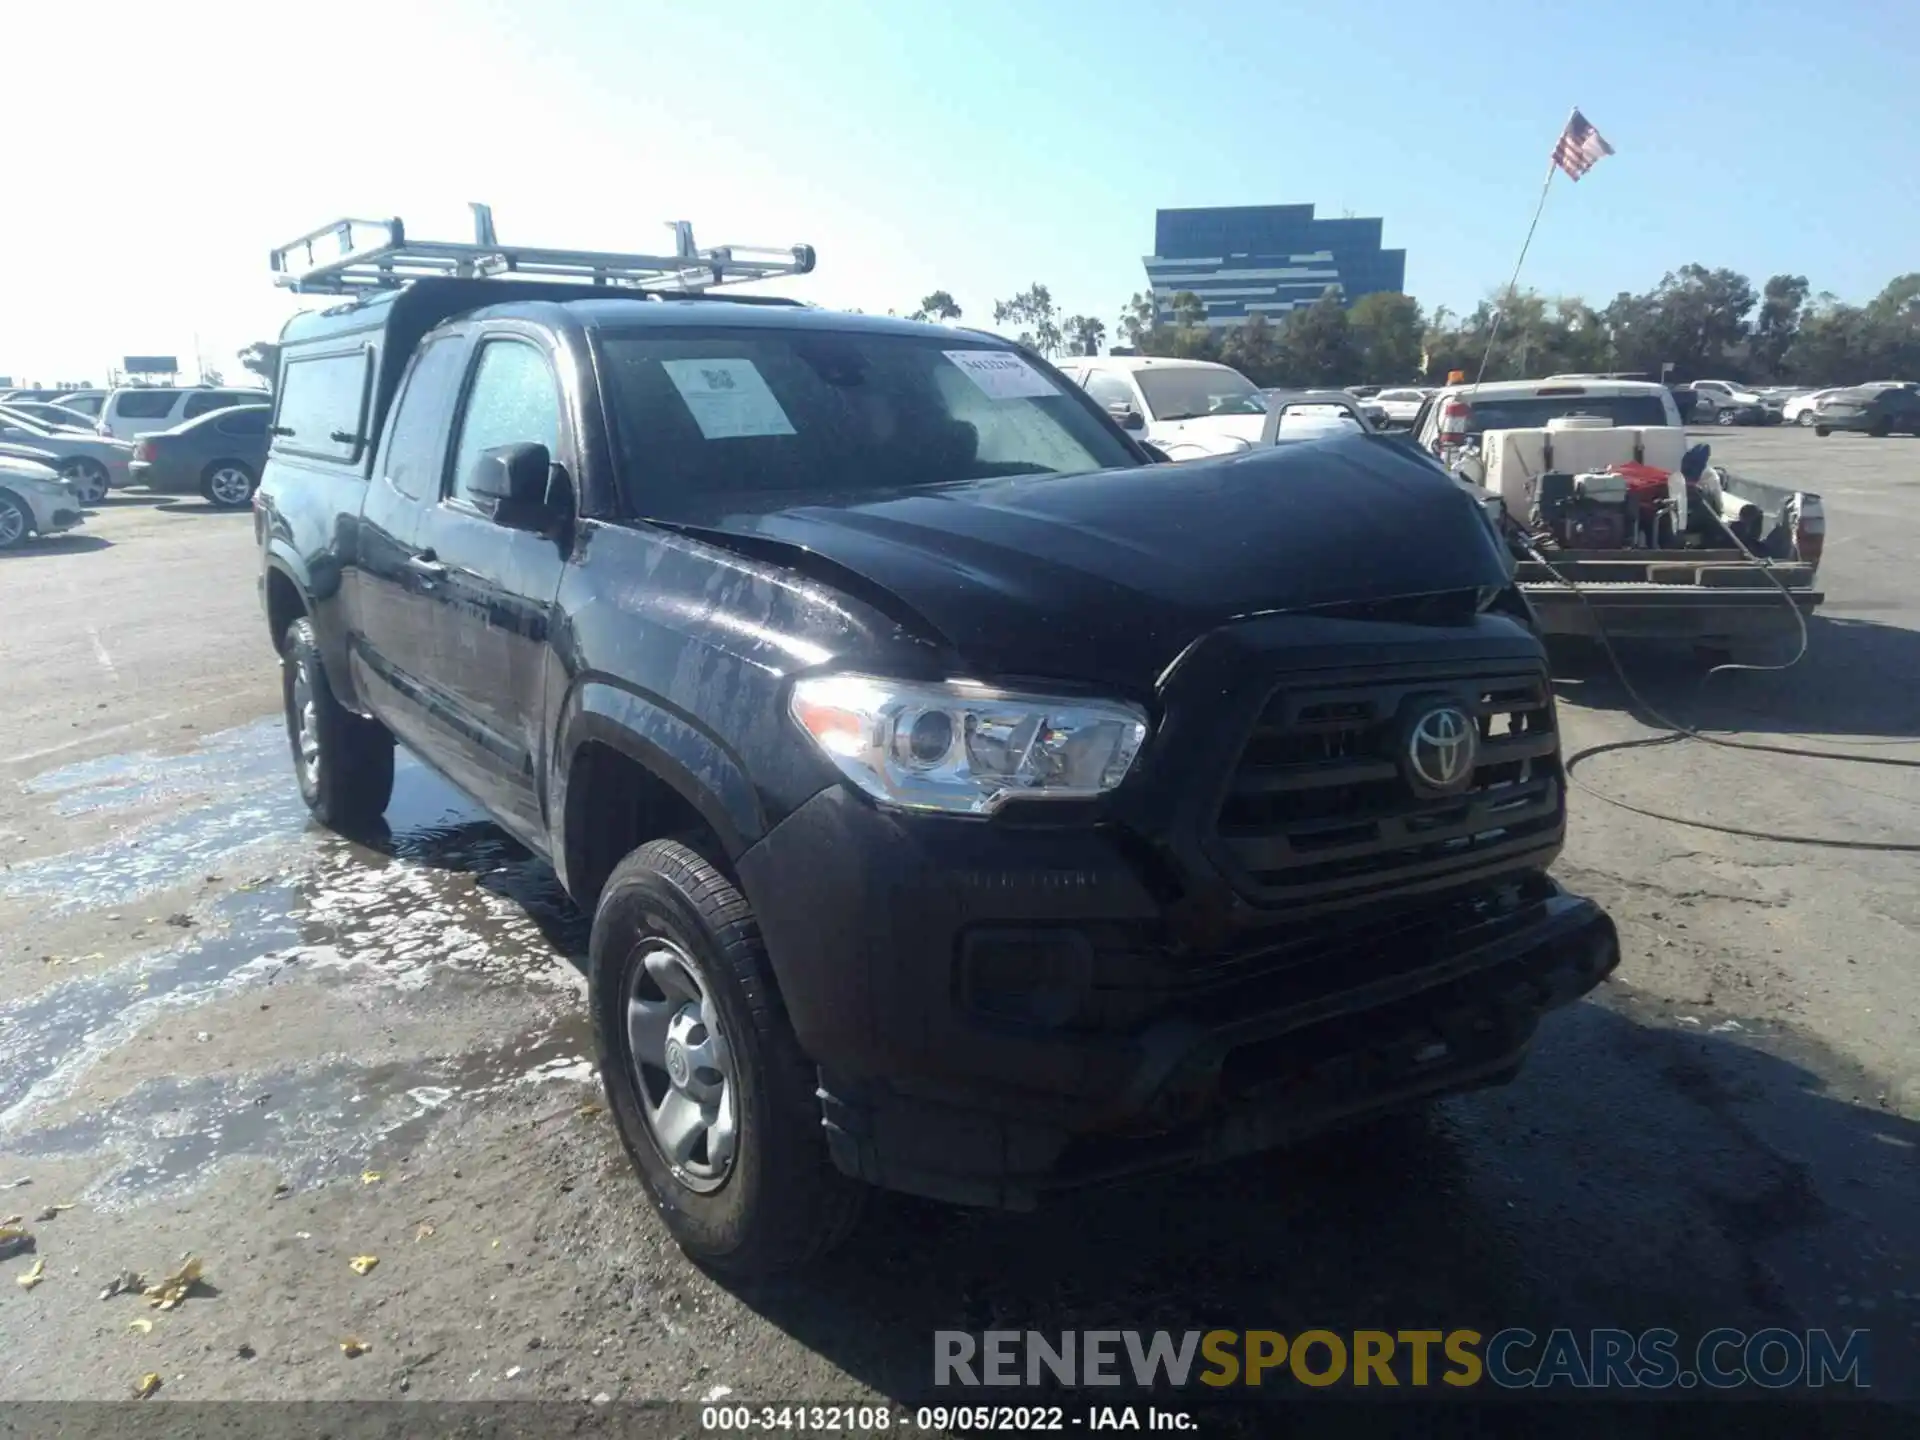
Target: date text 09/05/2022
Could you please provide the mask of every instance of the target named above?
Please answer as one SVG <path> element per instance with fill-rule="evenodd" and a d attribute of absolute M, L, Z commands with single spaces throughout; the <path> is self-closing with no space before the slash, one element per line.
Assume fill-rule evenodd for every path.
<path fill-rule="evenodd" d="M 889 1407 L 841 1405 L 707 1406 L 701 1410 L 702 1430 L 720 1433 L 766 1433 L 784 1431 L 869 1435 L 894 1430 L 938 1434 L 961 1432 L 1062 1432 L 1070 1429 L 1193 1432 L 1198 1428 L 1195 1418 L 1186 1411 L 1156 1406 L 1119 1404 L 1070 1407 L 1055 1405 L 1010 1406 L 1002 1405 L 921 1406 L 911 1411 Z"/>

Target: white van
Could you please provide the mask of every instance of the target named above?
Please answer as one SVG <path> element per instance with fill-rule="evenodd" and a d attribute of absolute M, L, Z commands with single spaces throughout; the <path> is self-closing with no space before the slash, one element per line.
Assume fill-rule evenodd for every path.
<path fill-rule="evenodd" d="M 97 428 L 101 434 L 128 440 L 148 433 L 165 430 L 209 412 L 231 406 L 268 403 L 271 394 L 261 389 L 228 389 L 224 388 L 139 386 L 116 388 L 107 398 L 100 412 Z"/>

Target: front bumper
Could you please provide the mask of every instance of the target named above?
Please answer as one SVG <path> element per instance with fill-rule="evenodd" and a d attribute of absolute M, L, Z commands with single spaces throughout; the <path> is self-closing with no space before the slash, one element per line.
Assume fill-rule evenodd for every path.
<path fill-rule="evenodd" d="M 814 797 L 739 859 L 740 879 L 757 914 L 788 1013 L 818 1071 L 829 1148 L 841 1170 L 878 1185 L 965 1203 L 1026 1207 L 1042 1192 L 1148 1169 L 1179 1167 L 1282 1144 L 1422 1098 L 1501 1081 L 1520 1063 L 1540 1014 L 1584 995 L 1618 963 L 1618 939 L 1605 913 L 1533 871 L 1314 916 L 1189 913 L 1171 880 L 1118 829 L 1089 823 L 1011 824 L 889 814 L 837 786 Z"/>

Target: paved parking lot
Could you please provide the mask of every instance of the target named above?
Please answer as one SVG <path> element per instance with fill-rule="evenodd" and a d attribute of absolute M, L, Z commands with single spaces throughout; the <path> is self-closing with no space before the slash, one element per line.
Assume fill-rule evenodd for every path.
<path fill-rule="evenodd" d="M 584 925 L 550 875 L 431 776 L 404 764 L 387 842 L 356 846 L 310 829 L 288 776 L 275 670 L 255 601 L 249 517 L 116 496 L 76 535 L 0 559 L 0 1209 L 27 1216 L 46 1275 L 35 1289 L 0 1284 L 0 1398 L 118 1397 L 150 1370 L 173 1397 L 557 1397 L 838 1399 L 923 1393 L 935 1328 L 1619 1327 L 1869 1328 L 1878 1391 L 1920 1399 L 1920 1059 L 1920 896 L 1913 855 L 1736 837 L 1640 817 L 1599 798 L 1777 834 L 1884 845 L 1920 841 L 1915 770 L 1676 744 L 1601 754 L 1581 763 L 1563 879 L 1610 905 L 1626 943 L 1617 983 L 1546 1025 L 1531 1066 L 1512 1087 L 1454 1101 L 1421 1123 L 1195 1175 L 1138 1182 L 1008 1218 L 889 1199 L 828 1267 L 782 1285 L 726 1289 L 681 1261 L 647 1211 L 596 1096 L 579 998 Z M 1654 653 L 1628 656 L 1636 686 L 1677 719 L 1784 745 L 1920 760 L 1920 441 L 1717 429 L 1706 436 L 1735 469 L 1820 488 L 1827 501 L 1826 603 L 1804 661 L 1787 673 L 1721 675 L 1702 691 L 1690 663 Z M 1614 677 L 1584 661 L 1562 677 L 1564 727 L 1576 749 L 1647 733 Z M 126 1269 L 157 1277 L 190 1253 L 204 1260 L 205 1286 L 168 1313 L 100 1293 Z"/>

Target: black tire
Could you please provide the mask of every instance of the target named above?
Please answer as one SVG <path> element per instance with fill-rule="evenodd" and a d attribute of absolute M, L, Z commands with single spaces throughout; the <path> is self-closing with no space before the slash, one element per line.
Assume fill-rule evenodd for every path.
<path fill-rule="evenodd" d="M 1802 427 L 1812 427 L 1815 423 L 1813 410 L 1801 410 L 1794 423 Z"/>
<path fill-rule="evenodd" d="M 0 551 L 17 548 L 25 545 L 34 532 L 35 526 L 33 515 L 27 506 L 12 495 L 0 491 Z"/>
<path fill-rule="evenodd" d="M 1735 412 L 1729 409 L 1720 409 L 1714 415 L 1716 425 L 1730 427 L 1736 423 L 1736 417 Z"/>
<path fill-rule="evenodd" d="M 1865 433 L 1874 438 L 1887 438 L 1891 432 L 1891 424 L 1885 421 L 1879 421 L 1871 425 Z"/>
<path fill-rule="evenodd" d="M 303 616 L 288 627 L 283 650 L 283 707 L 297 782 L 303 799 L 314 817 L 328 827 L 347 834 L 362 833 L 378 821 L 390 800 L 394 781 L 395 747 L 392 735 L 378 722 L 350 713 L 332 694 L 311 622 Z M 300 712 L 312 705 L 309 735 L 314 747 L 310 756 L 303 745 L 303 717 Z"/>
<path fill-rule="evenodd" d="M 253 468 L 242 461 L 228 459 L 216 461 L 206 467 L 201 478 L 200 493 L 210 504 L 222 509 L 239 509 L 249 505 L 258 482 Z M 244 480 L 244 492 L 239 483 Z"/>
<path fill-rule="evenodd" d="M 589 950 L 590 1001 L 603 1084 L 623 1143 L 669 1233 L 691 1260 L 716 1271 L 745 1278 L 791 1270 L 819 1258 L 845 1239 L 857 1223 L 867 1188 L 838 1172 L 827 1154 L 813 1066 L 802 1053 L 779 1000 L 755 918 L 745 897 L 722 869 L 684 842 L 658 839 L 639 847 L 614 868 L 596 905 Z M 693 970 L 714 1011 L 727 1059 L 734 1138 L 727 1168 L 697 1188 L 668 1160 L 647 1117 L 657 1101 L 642 1086 L 669 1083 L 665 1069 L 644 1080 L 629 1036 L 628 1011 L 648 972 L 643 959 L 663 945 Z"/>
<path fill-rule="evenodd" d="M 1826 426 L 1816 425 L 1815 430 L 1816 435 L 1822 437 L 1830 436 L 1831 432 L 1831 428 Z"/>

